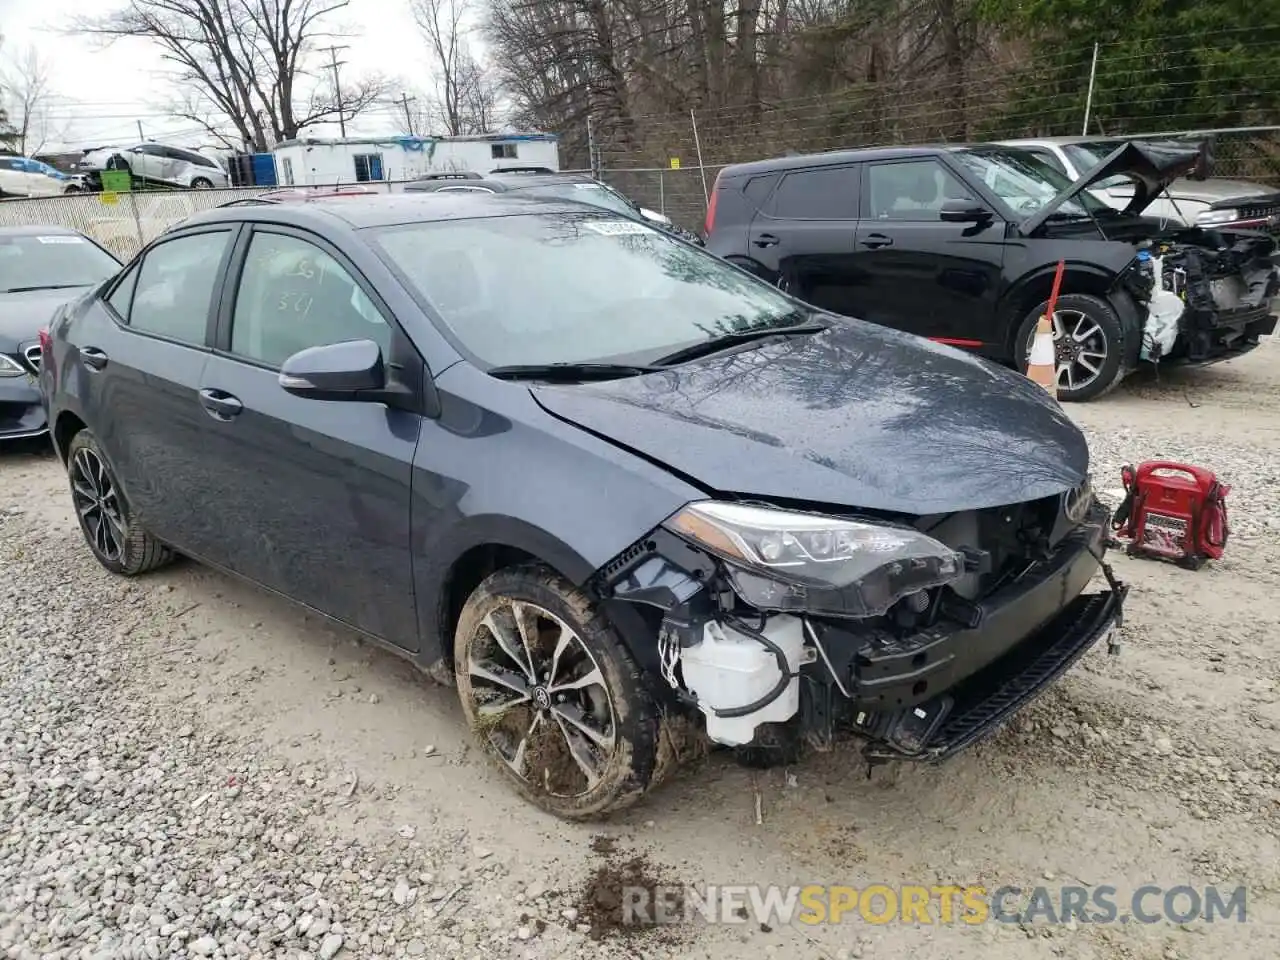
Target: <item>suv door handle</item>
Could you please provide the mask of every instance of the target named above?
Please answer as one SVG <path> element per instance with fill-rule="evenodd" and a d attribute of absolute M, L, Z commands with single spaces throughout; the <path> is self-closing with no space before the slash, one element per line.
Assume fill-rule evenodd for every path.
<path fill-rule="evenodd" d="M 94 371 L 101 370 L 108 364 L 108 358 L 105 352 L 95 347 L 84 347 L 80 349 L 80 356 L 82 364 L 89 369 Z"/>
<path fill-rule="evenodd" d="M 883 234 L 874 233 L 869 235 L 864 239 L 860 241 L 861 245 L 873 249 L 890 246 L 893 244 L 893 239 Z"/>
<path fill-rule="evenodd" d="M 762 233 L 752 243 L 761 248 L 774 246 L 780 243 L 779 238 L 774 235 L 767 233 Z"/>
<path fill-rule="evenodd" d="M 229 420 L 241 413 L 243 409 L 242 403 L 233 395 L 217 389 L 206 388 L 199 391 L 200 402 L 207 412 L 215 419 L 224 421 Z"/>

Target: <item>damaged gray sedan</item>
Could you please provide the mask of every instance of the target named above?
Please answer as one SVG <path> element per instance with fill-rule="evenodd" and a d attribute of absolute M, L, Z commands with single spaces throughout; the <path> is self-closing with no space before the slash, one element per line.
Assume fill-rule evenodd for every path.
<path fill-rule="evenodd" d="M 254 582 L 370 636 L 457 690 L 466 720 L 497 767 L 526 798 L 561 818 L 596 817 L 634 802 L 673 768 L 690 742 L 723 744 L 753 763 L 787 760 L 845 737 L 861 739 L 868 760 L 941 761 L 995 729 L 1120 625 L 1125 591 L 1104 562 L 1109 515 L 1091 491 L 1086 440 L 1044 390 L 1012 371 L 909 334 L 821 312 L 660 229 L 584 205 L 495 197 L 398 195 L 214 209 L 158 238 L 119 276 L 59 312 L 48 335 L 41 385 L 86 546 L 105 568 L 127 577 L 160 567 L 178 553 Z"/>

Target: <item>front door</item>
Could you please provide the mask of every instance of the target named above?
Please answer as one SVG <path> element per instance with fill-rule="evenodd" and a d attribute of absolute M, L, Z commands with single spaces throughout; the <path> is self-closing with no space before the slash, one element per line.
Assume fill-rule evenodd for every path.
<path fill-rule="evenodd" d="M 208 463 L 218 491 L 214 502 L 228 526 L 225 554 L 212 558 L 239 573 L 365 631 L 409 647 L 416 646 L 417 631 L 410 548 L 410 486 L 420 415 L 378 403 L 310 400 L 287 394 L 278 384 L 278 369 L 286 358 L 307 347 L 358 339 L 375 340 L 389 361 L 403 341 L 356 272 L 338 253 L 311 235 L 281 227 L 256 227 L 249 242 L 237 290 L 228 290 L 218 351 L 207 364 L 199 387 L 209 409 L 204 421 Z"/>
<path fill-rule="evenodd" d="M 796 170 L 786 173 L 751 225 L 749 255 L 764 268 L 764 275 L 792 294 L 820 308 L 856 317 L 858 279 L 853 261 L 858 203 L 858 168 L 857 164 Z"/>
<path fill-rule="evenodd" d="M 105 300 L 94 303 L 81 335 L 79 365 L 75 372 L 88 426 L 96 434 L 123 488 L 131 509 L 150 532 L 184 550 L 199 550 L 220 535 L 220 519 L 206 479 L 217 466 L 206 456 L 202 439 L 206 417 L 196 397 L 208 353 L 206 342 L 212 330 L 215 290 L 229 256 L 235 229 L 224 227 L 178 236 L 153 245 L 116 283 Z"/>
<path fill-rule="evenodd" d="M 947 199 L 975 199 L 972 191 L 936 157 L 867 163 L 863 173 L 862 214 L 856 231 L 856 261 L 867 285 L 859 291 L 861 318 L 971 349 L 1000 347 L 996 318 L 1004 253 L 1005 225 L 997 216 L 982 224 L 943 222 L 938 214 Z"/>

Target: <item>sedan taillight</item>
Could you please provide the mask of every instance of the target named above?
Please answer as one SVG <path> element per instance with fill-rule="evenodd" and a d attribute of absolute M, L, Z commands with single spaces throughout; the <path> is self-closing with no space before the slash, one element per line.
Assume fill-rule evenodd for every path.
<path fill-rule="evenodd" d="M 38 333 L 42 357 L 48 357 L 51 352 L 52 342 L 50 332 L 48 328 L 42 328 Z"/>

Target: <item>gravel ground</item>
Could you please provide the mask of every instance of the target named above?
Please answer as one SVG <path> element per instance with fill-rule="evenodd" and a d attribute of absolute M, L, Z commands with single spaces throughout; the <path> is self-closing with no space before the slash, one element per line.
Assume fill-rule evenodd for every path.
<path fill-rule="evenodd" d="M 1280 458 L 1280 344 L 1271 342 L 1240 362 L 1131 381 L 1103 402 L 1069 409 L 1090 434 L 1100 489 L 1117 490 L 1120 463 L 1166 456 L 1211 466 L 1230 482 L 1233 536 L 1226 559 L 1197 573 L 1121 557 L 1116 568 L 1134 586 L 1121 658 L 1095 651 L 998 737 L 941 768 L 884 767 L 869 778 L 848 749 L 814 757 L 794 769 L 752 774 L 715 754 L 625 815 L 604 825 L 569 826 L 520 803 L 469 745 L 452 692 L 420 680 L 409 666 L 277 599 L 189 563 L 131 583 L 102 572 L 79 541 L 59 465 L 40 448 L 0 452 L 0 956 L 26 958 L 291 957 L 602 958 L 642 956 L 828 958 L 1159 960 L 1280 956 L 1280 525 L 1275 510 Z M 607 936 L 592 927 L 592 879 L 625 865 L 655 880 L 721 883 L 1111 884 L 1125 892 L 1144 883 L 1249 886 L 1248 924 L 877 926 L 858 920 L 822 927 L 703 926 Z"/>

